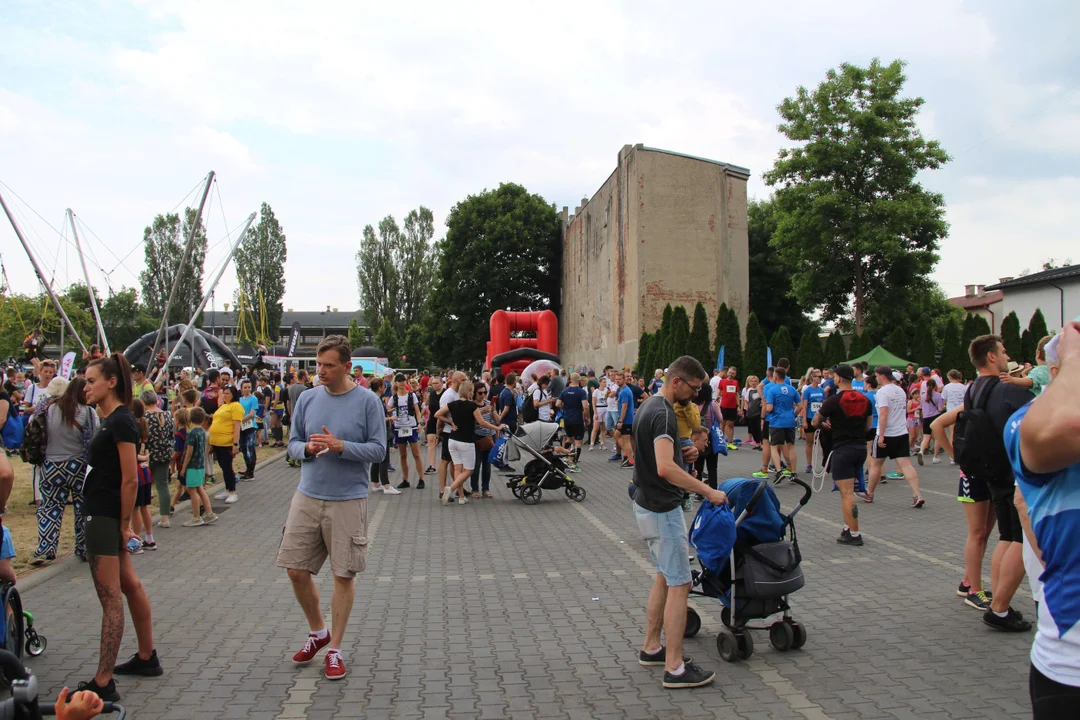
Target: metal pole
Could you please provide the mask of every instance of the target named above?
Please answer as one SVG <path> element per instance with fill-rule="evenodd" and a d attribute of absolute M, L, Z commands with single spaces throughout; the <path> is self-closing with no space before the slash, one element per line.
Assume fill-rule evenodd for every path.
<path fill-rule="evenodd" d="M 209 290 L 202 300 L 192 316 L 184 332 L 177 342 L 175 347 L 181 347 L 195 326 L 195 322 L 212 295 L 227 266 L 257 215 L 254 211 L 248 218 L 243 229 L 238 235 L 225 259 L 222 263 L 209 287 Z M 192 343 L 192 359 L 194 367 L 194 343 Z M 168 356 L 165 361 L 168 362 Z"/>
<path fill-rule="evenodd" d="M 104 352 L 106 356 L 111 355 L 111 353 L 101 317 L 95 293 L 89 277 L 87 267 L 76 227 L 74 215 L 69 207 L 67 211 L 68 218 L 71 225 L 79 257 L 91 302 L 91 305 L 97 326 L 99 336 L 104 347 Z"/>
<path fill-rule="evenodd" d="M 44 275 L 24 236 L 2 195 L 0 195 L 0 204 L 6 215 L 30 260 L 40 281 L 45 288 L 57 311 L 73 334 L 83 352 L 88 352 L 86 348 L 49 284 L 45 280 Z"/>
<path fill-rule="evenodd" d="M 156 358 L 158 349 L 168 326 L 168 316 L 180 283 L 184 266 L 188 263 L 191 255 L 197 231 L 201 222 L 201 216 L 216 173 L 212 170 L 208 174 L 196 217 L 190 229 L 189 236 L 186 243 L 184 253 L 178 266 L 176 272 L 167 303 L 165 307 L 161 325 L 155 339 L 148 365 L 152 365 Z M 166 346 L 166 364 L 168 356 L 168 350 Z"/>

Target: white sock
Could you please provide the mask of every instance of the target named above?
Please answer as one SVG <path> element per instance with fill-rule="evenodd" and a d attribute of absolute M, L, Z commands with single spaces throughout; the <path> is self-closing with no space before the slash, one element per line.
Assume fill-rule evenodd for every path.
<path fill-rule="evenodd" d="M 331 654 L 335 654 L 335 653 L 340 655 L 340 649 L 334 648 L 328 648 L 327 651 L 327 655 Z"/>
<path fill-rule="evenodd" d="M 675 670 L 669 673 L 673 676 L 681 676 L 685 671 L 685 663 L 681 663 L 679 667 Z"/>
<path fill-rule="evenodd" d="M 994 613 L 997 617 L 1002 618 L 1006 618 L 1008 615 L 1008 610 L 1004 612 L 998 612 L 994 611 Z"/>
<path fill-rule="evenodd" d="M 144 543 L 147 543 L 154 542 L 154 539 L 152 533 L 146 533 L 144 536 Z"/>
<path fill-rule="evenodd" d="M 657 654 L 663 649 L 663 645 L 655 647 L 657 648 L 650 650 L 644 650 L 646 655 L 652 656 Z"/>
<path fill-rule="evenodd" d="M 310 633 L 311 636 L 321 640 L 325 638 L 330 634 L 327 628 L 325 628 L 319 631 L 315 631 Z"/>
<path fill-rule="evenodd" d="M 857 531 L 848 530 L 851 537 L 860 537 L 861 533 Z"/>

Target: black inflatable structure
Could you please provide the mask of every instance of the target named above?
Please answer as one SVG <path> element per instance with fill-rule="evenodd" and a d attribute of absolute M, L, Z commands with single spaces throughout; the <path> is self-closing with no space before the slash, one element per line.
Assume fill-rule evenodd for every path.
<path fill-rule="evenodd" d="M 218 338 L 197 328 L 192 330 L 180 348 L 175 345 L 187 329 L 187 325 L 179 324 L 168 327 L 166 331 L 170 353 L 168 363 L 169 367 L 189 367 L 218 368 L 225 366 L 225 360 L 231 360 L 234 367 L 240 367 L 244 365 L 234 352 Z M 131 364 L 141 363 L 150 368 L 153 364 L 151 355 L 157 331 L 155 330 L 141 337 L 130 345 L 124 352 L 126 358 Z M 162 342 L 159 347 L 163 350 L 166 343 Z"/>

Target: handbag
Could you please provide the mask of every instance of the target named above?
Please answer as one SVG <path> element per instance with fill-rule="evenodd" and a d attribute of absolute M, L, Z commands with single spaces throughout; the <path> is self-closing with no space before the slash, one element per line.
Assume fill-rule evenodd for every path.
<path fill-rule="evenodd" d="M 475 441 L 476 450 L 479 452 L 490 452 L 495 445 L 495 440 L 493 436 L 478 436 Z"/>
<path fill-rule="evenodd" d="M 489 451 L 488 458 L 490 463 L 497 466 L 504 464 L 507 460 L 506 456 L 508 445 L 508 437 L 503 434 L 493 439 L 492 446 Z"/>

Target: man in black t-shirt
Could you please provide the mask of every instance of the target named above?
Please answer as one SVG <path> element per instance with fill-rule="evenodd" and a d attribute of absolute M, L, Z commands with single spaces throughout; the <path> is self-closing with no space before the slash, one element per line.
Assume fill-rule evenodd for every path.
<path fill-rule="evenodd" d="M 562 408 L 564 430 L 567 437 L 574 443 L 574 454 L 573 458 L 575 463 L 579 461 L 585 430 L 586 419 L 589 415 L 591 410 L 588 393 L 581 386 L 581 376 L 577 373 L 572 373 L 570 380 L 570 385 L 558 396 L 557 407 Z"/>
<path fill-rule="evenodd" d="M 840 491 L 844 526 L 837 542 L 841 544 L 859 546 L 864 544 L 859 528 L 858 515 L 854 491 L 855 480 L 866 459 L 866 435 L 872 423 L 872 410 L 869 399 L 862 393 L 851 388 L 855 373 L 851 365 L 841 364 L 832 369 L 837 390 L 822 403 L 812 422 L 814 429 L 825 428 L 829 439 L 822 433 L 823 452 L 828 444 L 831 448 L 827 462 L 835 484 Z"/>
<path fill-rule="evenodd" d="M 636 414 L 633 426 L 636 460 L 633 471 L 635 517 L 657 571 L 648 601 L 645 641 L 639 655 L 640 665 L 665 667 L 663 686 L 670 689 L 699 687 L 713 682 L 714 674 L 691 663 L 681 653 L 686 620 L 686 604 L 692 580 L 690 569 L 688 537 L 682 506 L 684 492 L 699 493 L 717 506 L 726 503 L 727 495 L 688 475 L 682 465 L 696 461 L 697 451 L 693 446 L 681 450 L 674 404 L 688 405 L 708 378 L 704 369 L 694 357 L 682 356 L 669 368 L 668 380 L 656 395 L 646 400 Z M 661 632 L 667 636 L 667 649 L 661 643 Z"/>

